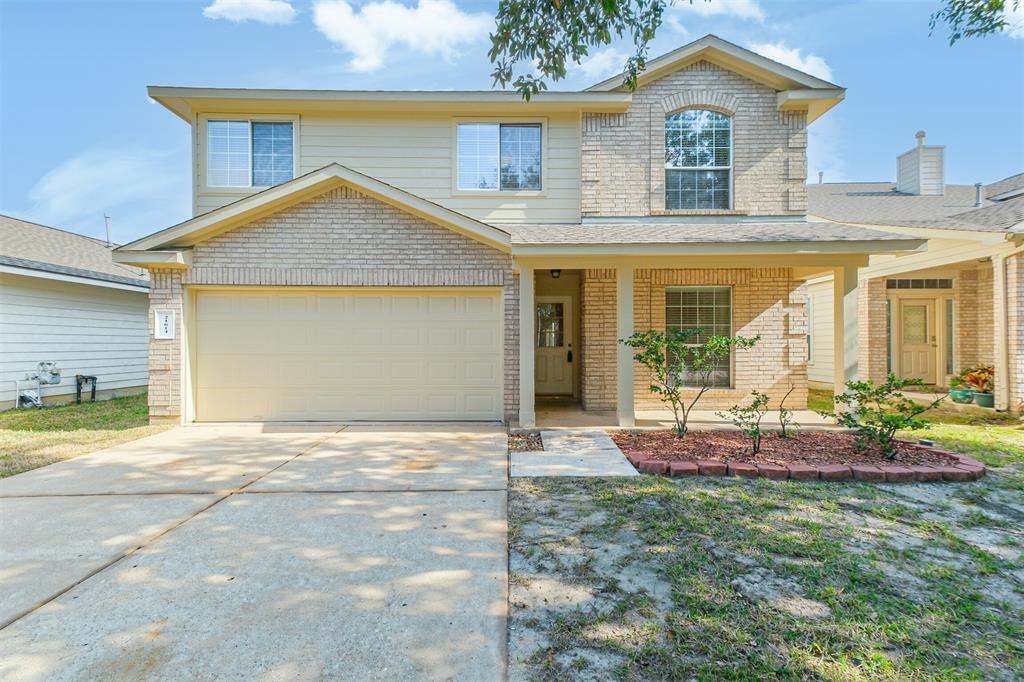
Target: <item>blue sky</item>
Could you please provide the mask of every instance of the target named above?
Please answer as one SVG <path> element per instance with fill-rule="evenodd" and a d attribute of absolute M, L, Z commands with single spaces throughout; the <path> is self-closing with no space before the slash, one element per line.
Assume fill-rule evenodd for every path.
<path fill-rule="evenodd" d="M 104 213 L 111 214 L 114 240 L 123 242 L 190 217 L 188 125 L 148 99 L 145 85 L 383 89 L 489 89 L 488 34 L 497 2 L 434 0 L 238 0 L 99 2 L 0 1 L 0 212 L 102 237 Z M 775 2 L 768 0 L 698 0 L 673 6 L 653 48 L 657 55 L 710 32 L 848 87 L 847 100 L 811 126 L 809 176 L 824 170 L 826 180 L 892 180 L 896 155 L 914 145 L 914 131 L 926 129 L 929 143 L 945 145 L 948 183 L 989 182 L 1024 170 L 1024 23 L 1005 34 L 948 45 L 944 34 L 928 35 L 928 19 L 938 0 L 893 2 Z M 578 89 L 615 73 L 630 46 L 619 44 L 595 54 L 554 89 Z"/>

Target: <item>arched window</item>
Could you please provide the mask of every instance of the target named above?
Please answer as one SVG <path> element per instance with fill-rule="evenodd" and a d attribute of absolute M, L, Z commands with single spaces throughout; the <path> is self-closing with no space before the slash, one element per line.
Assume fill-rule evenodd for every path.
<path fill-rule="evenodd" d="M 688 109 L 667 116 L 665 133 L 666 209 L 673 210 L 727 209 L 731 207 L 732 140 L 731 118 L 725 114 L 710 110 Z"/>

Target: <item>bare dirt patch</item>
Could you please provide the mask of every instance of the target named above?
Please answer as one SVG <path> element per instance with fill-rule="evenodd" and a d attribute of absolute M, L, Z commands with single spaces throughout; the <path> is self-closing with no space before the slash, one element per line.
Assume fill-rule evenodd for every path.
<path fill-rule="evenodd" d="M 640 455 L 645 459 L 669 461 L 691 461 L 706 460 L 783 465 L 798 464 L 815 465 L 844 464 L 888 465 L 893 463 L 932 466 L 952 466 L 958 461 L 953 458 L 923 449 L 911 443 L 899 440 L 896 460 L 891 460 L 877 448 L 862 448 L 858 446 L 857 436 L 845 433 L 819 432 L 803 432 L 784 438 L 774 433 L 763 434 L 761 449 L 756 455 L 751 453 L 750 439 L 738 432 L 708 431 L 693 431 L 681 439 L 672 431 L 646 431 L 642 432 L 621 432 L 612 434 L 612 438 L 626 456 Z"/>
<path fill-rule="evenodd" d="M 540 431 L 520 431 L 509 433 L 508 439 L 508 447 L 511 452 L 543 451 L 544 449 Z"/>

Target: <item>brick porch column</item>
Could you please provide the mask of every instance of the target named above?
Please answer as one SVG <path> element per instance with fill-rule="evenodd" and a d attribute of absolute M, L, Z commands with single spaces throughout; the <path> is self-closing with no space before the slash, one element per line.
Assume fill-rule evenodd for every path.
<path fill-rule="evenodd" d="M 1024 407 L 1024 254 L 1019 253 L 1008 257 L 1007 262 L 1006 282 L 1007 288 L 1009 379 L 1008 386 L 1010 397 L 1008 410 L 1019 413 Z"/>
<path fill-rule="evenodd" d="M 884 381 L 888 371 L 889 342 L 887 332 L 887 298 L 884 278 L 876 278 L 859 281 L 858 328 L 857 332 L 858 340 L 859 374 L 861 378 L 877 382 Z"/>
<path fill-rule="evenodd" d="M 630 427 L 635 426 L 633 349 L 618 342 L 632 335 L 634 330 L 634 268 L 617 268 L 616 273 L 616 375 L 617 397 L 617 414 L 619 426 Z"/>

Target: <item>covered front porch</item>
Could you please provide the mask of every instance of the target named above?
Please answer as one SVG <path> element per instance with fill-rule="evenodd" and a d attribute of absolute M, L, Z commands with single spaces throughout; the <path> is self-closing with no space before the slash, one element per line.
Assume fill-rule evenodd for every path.
<path fill-rule="evenodd" d="M 786 407 L 797 411 L 797 422 L 807 426 L 825 426 L 825 420 L 807 409 L 807 349 L 806 280 L 832 274 L 834 284 L 833 337 L 836 353 L 832 385 L 840 392 L 847 381 L 858 376 L 857 271 L 868 263 L 866 253 L 722 253 L 630 256 L 604 255 L 523 254 L 515 258 L 520 290 L 520 427 L 671 427 L 673 415 L 650 391 L 645 369 L 632 360 L 633 350 L 618 341 L 640 331 L 671 328 L 691 319 L 714 321 L 714 333 L 762 337 L 754 349 L 735 352 L 724 372 L 725 380 L 706 393 L 692 417 L 695 428 L 721 428 L 728 423 L 714 413 L 736 404 L 746 404 L 753 389 L 769 394 L 773 411 L 788 391 Z"/>

